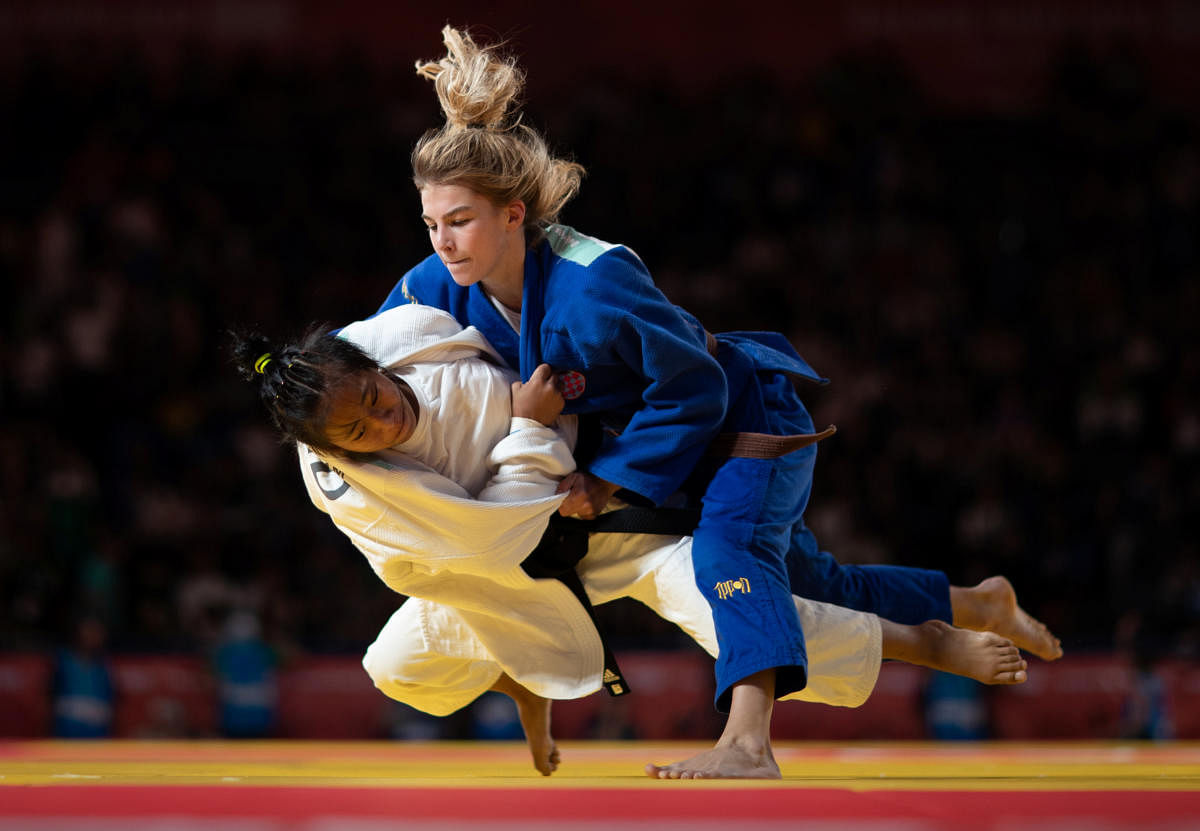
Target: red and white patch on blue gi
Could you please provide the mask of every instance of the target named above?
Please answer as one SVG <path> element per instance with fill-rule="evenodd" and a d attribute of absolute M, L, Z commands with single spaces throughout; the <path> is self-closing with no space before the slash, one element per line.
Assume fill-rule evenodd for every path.
<path fill-rule="evenodd" d="M 584 393 L 586 386 L 586 379 L 583 374 L 575 370 L 571 370 L 563 373 L 559 376 L 562 387 L 562 394 L 564 399 L 569 400 L 573 400 L 578 398 Z"/>

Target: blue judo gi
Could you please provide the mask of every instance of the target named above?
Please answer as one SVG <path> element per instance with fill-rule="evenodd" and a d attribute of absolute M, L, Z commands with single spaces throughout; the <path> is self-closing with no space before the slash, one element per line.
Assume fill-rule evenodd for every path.
<path fill-rule="evenodd" d="M 806 683 L 807 655 L 791 594 L 876 614 L 903 624 L 951 618 L 948 581 L 942 572 L 890 566 L 846 566 L 820 550 L 802 518 L 810 494 L 817 447 L 812 445 L 775 459 L 707 458 L 704 451 L 719 432 L 812 433 L 812 420 L 793 388 L 793 377 L 825 383 L 779 333 L 719 334 L 716 358 L 707 351 L 705 330 L 692 315 L 667 301 L 638 257 L 629 248 L 604 242 L 553 224 L 526 255 L 520 337 L 478 284 L 460 288 L 436 254 L 427 258 L 403 276 L 379 310 L 410 302 L 432 305 L 479 329 L 524 380 L 542 363 L 573 375 L 578 396 L 566 402 L 565 412 L 596 417 L 602 425 L 600 444 L 586 464 L 589 472 L 660 505 L 683 489 L 700 493 L 702 511 L 692 550 L 697 583 L 712 608 L 719 646 L 716 707 L 727 712 L 731 685 L 758 671 L 775 668 L 777 697 L 802 689 Z"/>

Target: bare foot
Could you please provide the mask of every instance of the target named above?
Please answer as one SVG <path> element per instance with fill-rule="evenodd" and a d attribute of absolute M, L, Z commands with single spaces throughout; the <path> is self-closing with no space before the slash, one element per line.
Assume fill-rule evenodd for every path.
<path fill-rule="evenodd" d="M 971 588 L 952 587 L 951 596 L 954 624 L 969 629 L 992 632 L 1012 640 L 1018 647 L 1047 661 L 1055 660 L 1063 654 L 1060 640 L 1054 636 L 1045 625 L 1028 614 L 1017 603 L 1016 594 L 1010 582 L 1004 576 L 992 576 Z"/>
<path fill-rule="evenodd" d="M 769 745 L 748 746 L 750 743 L 734 742 L 718 742 L 716 747 L 685 760 L 664 766 L 648 764 L 644 768 L 649 777 L 662 779 L 698 779 L 721 778 L 766 779 L 781 779 L 781 774 Z"/>
<path fill-rule="evenodd" d="M 491 689 L 508 695 L 516 704 L 519 718 L 532 756 L 535 768 L 544 776 L 550 776 L 557 768 L 560 761 L 560 754 L 550 732 L 551 718 L 551 701 L 535 694 L 519 684 L 503 673 Z"/>
<path fill-rule="evenodd" d="M 922 640 L 922 665 L 971 678 L 985 684 L 1017 684 L 1027 681 L 1027 664 L 1012 641 L 992 632 L 978 632 L 955 627 L 938 620 L 932 620 L 918 626 Z"/>
<path fill-rule="evenodd" d="M 550 776 L 557 768 L 560 761 L 560 754 L 550 732 L 550 719 L 551 701 L 531 694 L 527 699 L 516 700 L 519 718 L 527 740 L 535 768 L 544 776 Z"/>

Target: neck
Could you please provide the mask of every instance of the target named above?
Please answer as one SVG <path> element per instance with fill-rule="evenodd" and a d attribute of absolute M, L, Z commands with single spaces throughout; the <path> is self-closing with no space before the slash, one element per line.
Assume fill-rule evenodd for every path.
<path fill-rule="evenodd" d="M 496 285 L 493 281 L 484 281 L 482 285 L 488 295 L 498 301 L 507 308 L 516 312 L 520 312 L 522 308 L 523 281 L 514 288 Z"/>
<path fill-rule="evenodd" d="M 525 259 L 525 245 L 512 246 L 506 253 L 497 274 L 481 281 L 488 294 L 513 311 L 521 311 L 522 305 Z"/>

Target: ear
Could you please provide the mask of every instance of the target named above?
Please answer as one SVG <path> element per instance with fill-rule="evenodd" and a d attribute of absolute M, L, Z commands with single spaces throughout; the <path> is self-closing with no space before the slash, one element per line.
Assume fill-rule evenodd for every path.
<path fill-rule="evenodd" d="M 505 225 L 507 230 L 518 230 L 524 227 L 526 212 L 526 208 L 525 203 L 521 200 L 515 200 L 507 204 L 504 208 Z"/>

